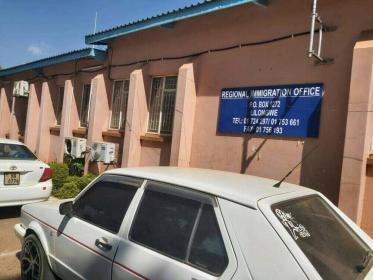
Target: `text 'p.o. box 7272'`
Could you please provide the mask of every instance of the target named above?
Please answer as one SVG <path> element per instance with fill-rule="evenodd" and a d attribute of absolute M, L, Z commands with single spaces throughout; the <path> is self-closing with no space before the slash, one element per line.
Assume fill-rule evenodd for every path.
<path fill-rule="evenodd" d="M 320 120 L 321 104 L 323 93 L 323 83 L 315 84 L 302 84 L 273 86 L 234 88 L 226 88 L 221 91 L 219 116 L 218 123 L 218 132 L 223 133 L 243 133 L 263 135 L 290 137 L 318 137 Z"/>

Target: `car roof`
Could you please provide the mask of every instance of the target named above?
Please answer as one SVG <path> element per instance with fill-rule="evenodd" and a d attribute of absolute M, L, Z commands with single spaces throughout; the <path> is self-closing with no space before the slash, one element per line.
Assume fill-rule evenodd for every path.
<path fill-rule="evenodd" d="M 2 138 L 0 138 L 0 144 L 14 144 L 21 145 L 25 145 L 25 144 L 19 141 L 10 139 Z"/>
<path fill-rule="evenodd" d="M 169 167 L 139 167 L 137 168 L 123 168 L 106 171 L 105 174 L 119 174 L 173 184 L 209 194 L 236 202 L 255 209 L 258 208 L 257 204 L 259 200 L 268 197 L 297 191 L 310 190 L 301 186 L 283 182 L 279 188 L 272 186 L 279 181 L 259 177 L 229 172 L 205 169 Z"/>

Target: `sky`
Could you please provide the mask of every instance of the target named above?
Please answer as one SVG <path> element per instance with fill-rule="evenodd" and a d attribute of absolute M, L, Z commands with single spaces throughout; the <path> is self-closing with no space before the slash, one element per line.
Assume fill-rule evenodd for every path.
<path fill-rule="evenodd" d="M 87 47 L 84 42 L 84 36 L 93 33 L 96 10 L 98 12 L 97 25 L 97 31 L 109 28 L 135 20 L 144 18 L 187 5 L 199 2 L 198 0 L 62 0 L 0 0 L 0 66 L 6 68 L 81 48 Z"/>

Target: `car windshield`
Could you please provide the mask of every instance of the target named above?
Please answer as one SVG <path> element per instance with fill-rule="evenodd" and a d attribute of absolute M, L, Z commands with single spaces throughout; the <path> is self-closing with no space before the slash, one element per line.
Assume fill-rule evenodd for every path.
<path fill-rule="evenodd" d="M 291 236 L 319 273 L 323 279 L 359 279 L 369 271 L 372 265 L 371 250 L 357 235 L 321 197 L 317 195 L 304 197 L 290 200 L 272 205 L 272 211 L 286 229 Z"/>
<path fill-rule="evenodd" d="M 22 145 L 4 143 L 0 143 L 0 160 L 33 160 L 37 159 L 36 157 L 26 146 Z"/>

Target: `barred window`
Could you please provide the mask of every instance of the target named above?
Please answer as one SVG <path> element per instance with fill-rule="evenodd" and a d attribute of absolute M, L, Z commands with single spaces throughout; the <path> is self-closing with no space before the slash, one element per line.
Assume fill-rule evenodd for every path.
<path fill-rule="evenodd" d="M 61 125 L 62 110 L 63 106 L 64 94 L 64 87 L 59 87 L 58 91 L 56 113 L 56 123 L 58 126 Z"/>
<path fill-rule="evenodd" d="M 129 87 L 129 80 L 124 80 L 120 81 L 115 81 L 114 83 L 114 87 L 112 99 L 111 117 L 110 126 L 111 129 L 120 129 L 120 130 L 124 129 L 124 125 L 126 117 L 128 99 Z"/>
<path fill-rule="evenodd" d="M 148 132 L 154 133 L 165 134 L 170 134 L 172 130 L 176 93 L 177 79 L 176 75 L 171 77 L 161 77 L 153 78 L 152 85 L 150 100 L 149 120 L 148 125 Z"/>
<path fill-rule="evenodd" d="M 91 97 L 91 86 L 90 84 L 86 84 L 85 86 L 84 84 L 81 102 L 80 119 L 80 126 L 83 127 L 87 127 L 89 118 L 90 99 Z"/>

